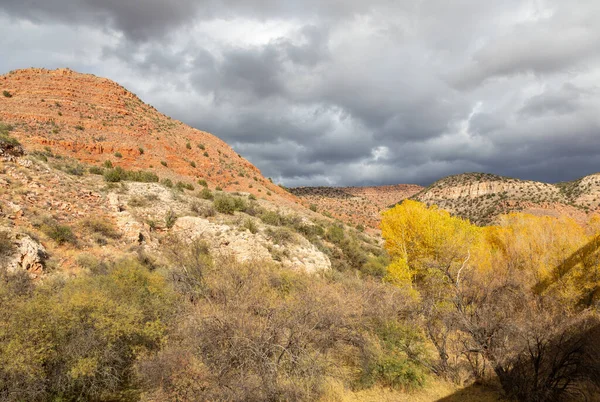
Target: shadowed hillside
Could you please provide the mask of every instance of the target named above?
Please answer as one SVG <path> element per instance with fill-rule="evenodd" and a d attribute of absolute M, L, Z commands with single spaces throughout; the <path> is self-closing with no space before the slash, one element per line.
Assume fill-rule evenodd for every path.
<path fill-rule="evenodd" d="M 380 220 L 380 212 L 399 200 L 407 198 L 422 190 L 422 186 L 403 184 L 395 185 L 367 187 L 303 187 L 293 188 L 289 191 L 298 197 L 307 205 L 323 213 L 329 214 L 334 217 L 353 225 L 359 225 L 371 228 L 377 228 Z"/>

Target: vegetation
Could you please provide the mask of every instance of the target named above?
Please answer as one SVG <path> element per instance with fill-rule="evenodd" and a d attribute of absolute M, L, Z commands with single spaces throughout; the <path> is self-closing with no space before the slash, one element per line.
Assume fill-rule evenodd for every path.
<path fill-rule="evenodd" d="M 240 211 L 245 212 L 249 206 L 244 198 L 232 196 L 227 194 L 219 194 L 214 197 L 213 206 L 217 212 L 228 214 L 232 214 L 236 211 Z"/>
<path fill-rule="evenodd" d="M 180 181 L 178 181 L 175 186 L 176 189 L 180 191 L 182 191 L 185 189 L 191 191 L 195 190 L 193 185 L 189 183 L 185 183 Z"/>
<path fill-rule="evenodd" d="M 227 258 L 215 261 L 208 253 L 208 247 L 202 242 L 184 243 L 167 237 L 162 244 L 167 265 L 156 267 L 140 256 L 106 263 L 84 254 L 78 262 L 90 269 L 89 273 L 67 281 L 45 281 L 42 285 L 31 287 L 21 277 L 9 276 L 0 282 L 0 316 L 5 324 L 0 329 L 0 400 L 137 400 L 141 392 L 153 400 L 315 400 L 328 393 L 327 380 L 334 377 L 349 387 L 359 389 L 377 384 L 402 389 L 420 387 L 427 376 L 424 338 L 417 332 L 408 331 L 403 312 L 414 303 L 409 295 L 381 282 L 353 277 L 325 278 L 287 271 L 265 262 L 239 263 Z M 349 370 L 341 378 L 337 367 L 346 366 Z"/>
<path fill-rule="evenodd" d="M 404 289 L 412 289 L 422 301 L 419 310 L 427 336 L 438 352 L 437 362 L 431 367 L 434 373 L 456 379 L 465 368 L 479 381 L 498 380 L 509 397 L 525 401 L 557 400 L 595 395 L 600 384 L 600 351 L 594 339 L 600 327 L 600 321 L 595 308 L 599 296 L 597 288 L 599 238 L 589 234 L 573 220 L 510 214 L 501 219 L 500 226 L 481 228 L 441 210 L 412 201 L 406 201 L 383 214 L 382 228 L 386 248 L 393 259 L 384 280 Z"/>
<path fill-rule="evenodd" d="M 147 171 L 129 171 L 117 166 L 118 167 L 113 168 L 109 168 L 102 173 L 106 182 L 113 183 L 123 181 L 127 181 L 144 182 L 148 183 L 153 182 L 158 182 L 159 180 L 158 176 L 155 173 Z"/>
<path fill-rule="evenodd" d="M 4 144 L 6 146 L 12 147 L 16 147 L 20 146 L 20 144 L 18 140 L 8 134 L 15 128 L 13 126 L 0 122 L 0 144 Z"/>
<path fill-rule="evenodd" d="M 58 244 L 61 245 L 67 243 L 76 244 L 77 240 L 70 226 L 60 224 L 55 220 L 51 218 L 44 218 L 38 225 L 41 231 Z"/>

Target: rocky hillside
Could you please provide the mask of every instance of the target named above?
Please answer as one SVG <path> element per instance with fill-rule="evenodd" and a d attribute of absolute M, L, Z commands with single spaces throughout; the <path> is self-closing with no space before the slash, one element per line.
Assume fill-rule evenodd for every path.
<path fill-rule="evenodd" d="M 570 182 L 554 184 L 522 180 L 489 174 L 481 173 L 466 173 L 445 178 L 438 181 L 412 197 L 412 198 L 430 205 L 434 204 L 453 213 L 466 218 L 477 224 L 491 224 L 498 215 L 514 211 L 520 211 L 540 215 L 556 216 L 567 215 L 583 222 L 588 214 L 598 210 L 600 203 L 600 174 L 595 174 Z"/>
<path fill-rule="evenodd" d="M 30 151 L 51 149 L 54 154 L 72 157 L 89 165 L 98 165 L 109 161 L 114 165 L 129 169 L 152 170 L 161 178 L 192 183 L 205 179 L 211 189 L 219 187 L 227 191 L 245 191 L 261 198 L 284 202 L 296 202 L 294 197 L 262 176 L 260 171 L 218 138 L 208 133 L 194 129 L 161 113 L 121 86 L 109 80 L 91 75 L 77 73 L 68 69 L 49 70 L 41 69 L 25 69 L 11 72 L 0 77 L 0 121 L 13 126 L 12 134 Z"/>
<path fill-rule="evenodd" d="M 314 210 L 320 211 L 331 216 L 353 225 L 360 225 L 371 228 L 377 228 L 380 220 L 380 212 L 396 202 L 410 197 L 424 189 L 420 186 L 407 184 L 369 187 L 305 187 L 291 188 L 290 192 L 300 198 L 303 202 Z"/>
<path fill-rule="evenodd" d="M 385 268 L 379 240 L 345 227 L 322 215 L 303 207 L 296 197 L 262 176 L 260 171 L 216 137 L 170 119 L 111 81 L 66 70 L 31 69 L 13 72 L 1 77 L 0 116 L 0 265 L 16 272 L 25 271 L 34 279 L 51 273 L 76 274 L 89 268 L 89 260 L 110 260 L 137 251 L 163 259 L 165 248 L 173 239 L 202 242 L 212 255 L 231 256 L 240 261 L 271 261 L 289 269 L 311 272 L 352 267 L 360 270 L 365 264 Z"/>

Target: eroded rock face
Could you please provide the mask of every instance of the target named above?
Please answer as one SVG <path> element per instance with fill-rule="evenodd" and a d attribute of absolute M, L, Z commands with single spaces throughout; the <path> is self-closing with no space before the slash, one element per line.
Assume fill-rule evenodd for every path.
<path fill-rule="evenodd" d="M 44 274 L 44 263 L 48 256 L 47 252 L 43 245 L 42 245 L 27 235 L 20 235 L 18 239 L 15 239 L 16 251 L 7 264 L 7 272 L 15 272 L 19 270 L 25 270 L 34 278 Z"/>
<path fill-rule="evenodd" d="M 320 251 L 306 239 L 296 234 L 293 240 L 286 244 L 282 245 L 273 244 L 264 233 L 260 232 L 253 234 L 246 230 L 242 230 L 225 225 L 213 223 L 205 219 L 197 217 L 183 217 L 178 219 L 173 228 L 173 233 L 178 234 L 180 238 L 189 240 L 202 239 L 208 242 L 212 255 L 219 255 L 234 256 L 238 261 L 259 260 L 272 260 L 275 256 L 285 268 L 315 272 L 330 269 L 331 264 L 327 256 Z"/>

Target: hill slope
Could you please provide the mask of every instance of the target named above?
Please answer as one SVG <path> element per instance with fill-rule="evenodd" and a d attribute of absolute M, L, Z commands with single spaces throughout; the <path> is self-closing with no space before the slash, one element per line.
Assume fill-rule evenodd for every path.
<path fill-rule="evenodd" d="M 205 178 L 211 188 L 220 187 L 228 191 L 242 191 L 252 193 L 260 198 L 295 202 L 294 197 L 262 176 L 258 169 L 239 155 L 223 141 L 209 133 L 197 130 L 162 114 L 119 85 L 107 79 L 87 74 L 80 74 L 68 69 L 49 70 L 43 69 L 28 69 L 13 71 L 0 77 L 0 90 L 5 95 L 0 97 L 0 120 L 15 127 L 12 133 L 28 150 L 41 150 L 49 146 L 54 154 L 73 157 L 88 164 L 99 164 L 109 160 L 115 165 L 128 169 L 151 169 L 161 177 L 192 182 Z"/>
<path fill-rule="evenodd" d="M 442 178 L 411 198 L 431 205 L 435 204 L 441 208 L 468 219 L 477 224 L 491 224 L 498 215 L 514 211 L 520 211 L 540 215 L 556 216 L 567 215 L 581 221 L 585 220 L 587 214 L 597 211 L 600 204 L 600 174 L 591 175 L 571 182 L 552 184 L 517 179 L 482 173 L 467 173 Z"/>
<path fill-rule="evenodd" d="M 380 212 L 397 201 L 407 198 L 421 191 L 424 187 L 408 184 L 398 184 L 385 186 L 363 187 L 303 187 L 293 188 L 289 190 L 306 204 L 316 206 L 317 210 L 330 214 L 334 217 L 353 225 L 361 225 L 377 229 L 380 219 Z"/>

